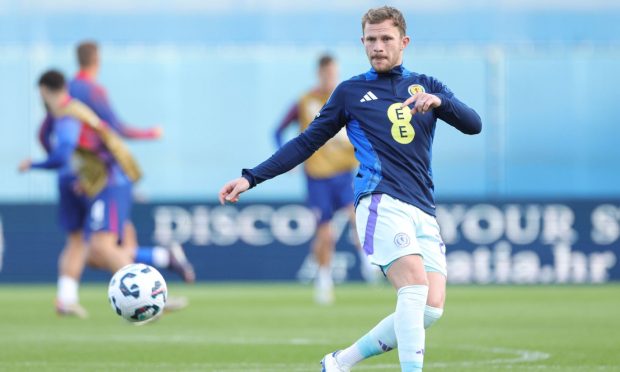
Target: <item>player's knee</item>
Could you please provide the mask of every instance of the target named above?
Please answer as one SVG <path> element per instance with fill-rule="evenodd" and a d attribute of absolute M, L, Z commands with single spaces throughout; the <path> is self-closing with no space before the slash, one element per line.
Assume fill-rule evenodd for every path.
<path fill-rule="evenodd" d="M 83 235 L 81 231 L 79 230 L 78 230 L 70 232 L 67 236 L 67 245 L 79 245 L 83 244 Z"/>
<path fill-rule="evenodd" d="M 97 250 L 93 249 L 93 247 L 91 246 L 86 257 L 86 262 L 88 266 L 93 268 L 104 269 L 106 266 L 105 256 L 101 254 L 101 252 Z"/>
<path fill-rule="evenodd" d="M 332 245 L 334 240 L 332 232 L 331 227 L 328 222 L 320 225 L 317 229 L 316 233 L 316 237 L 317 241 L 319 241 L 322 246 L 327 246 Z"/>
<path fill-rule="evenodd" d="M 427 329 L 430 327 L 440 319 L 444 312 L 443 308 L 438 307 L 434 307 L 427 304 L 425 308 L 424 317 L 424 328 Z"/>
<path fill-rule="evenodd" d="M 427 305 L 436 308 L 443 308 L 444 306 L 446 294 L 446 283 L 445 276 L 438 273 L 432 272 L 428 272 L 429 283 L 430 281 L 429 291 L 427 299 Z"/>
<path fill-rule="evenodd" d="M 70 241 L 65 245 L 63 254 L 64 253 L 72 255 L 84 255 L 86 251 L 86 246 L 84 242 L 80 240 L 76 241 Z"/>
<path fill-rule="evenodd" d="M 87 264 L 92 267 L 99 268 L 106 268 L 108 260 L 111 254 L 113 254 L 109 246 L 107 239 L 97 236 L 93 236 L 90 242 L 88 251 L 87 260 Z"/>
<path fill-rule="evenodd" d="M 429 290 L 429 293 L 427 299 L 427 305 L 436 308 L 442 308 L 444 307 L 445 299 L 445 294 L 441 291 L 437 291 L 433 289 Z"/>

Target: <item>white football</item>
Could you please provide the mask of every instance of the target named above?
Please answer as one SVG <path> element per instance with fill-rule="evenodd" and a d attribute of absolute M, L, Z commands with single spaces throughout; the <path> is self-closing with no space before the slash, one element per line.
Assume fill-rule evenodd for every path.
<path fill-rule="evenodd" d="M 161 274 L 154 268 L 145 264 L 131 264 L 122 268 L 116 272 L 110 281 L 108 289 L 108 298 L 113 310 L 120 316 L 130 322 L 139 324 L 147 322 L 154 319 L 162 314 L 167 300 L 167 286 L 165 281 Z"/>

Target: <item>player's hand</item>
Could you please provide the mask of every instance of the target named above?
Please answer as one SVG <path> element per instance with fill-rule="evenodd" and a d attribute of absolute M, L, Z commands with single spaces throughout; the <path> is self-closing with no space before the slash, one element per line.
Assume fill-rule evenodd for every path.
<path fill-rule="evenodd" d="M 423 114 L 432 109 L 440 106 L 442 102 L 440 98 L 434 95 L 427 93 L 420 92 L 415 94 L 404 102 L 403 102 L 401 107 L 409 106 L 410 104 L 415 103 L 411 110 L 411 114 L 414 115 L 419 112 Z"/>
<path fill-rule="evenodd" d="M 250 185 L 247 179 L 240 177 L 225 184 L 222 188 L 219 193 L 219 202 L 223 205 L 227 202 L 236 203 L 239 199 L 239 195 L 249 189 Z"/>
<path fill-rule="evenodd" d="M 162 127 L 158 125 L 159 126 L 154 126 L 152 130 L 153 130 L 153 138 L 156 139 L 160 139 L 163 135 L 163 129 Z"/>
<path fill-rule="evenodd" d="M 30 158 L 22 160 L 19 164 L 18 169 L 19 173 L 23 173 L 29 170 L 30 170 L 32 162 Z"/>

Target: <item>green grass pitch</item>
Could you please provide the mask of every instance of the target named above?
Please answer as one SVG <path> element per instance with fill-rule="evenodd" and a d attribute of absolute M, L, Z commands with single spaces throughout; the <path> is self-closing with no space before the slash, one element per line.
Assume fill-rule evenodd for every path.
<path fill-rule="evenodd" d="M 217 284 L 186 286 L 175 284 L 169 288 L 171 294 L 187 296 L 192 304 L 184 311 L 167 315 L 155 323 L 139 327 L 129 325 L 114 314 L 107 302 L 105 285 L 84 285 L 81 290 L 82 302 L 90 312 L 90 319 L 57 318 L 52 307 L 55 290 L 53 286 L 0 286 L 0 371 L 39 371 L 256 371 L 285 372 L 320 371 L 319 361 L 325 353 L 347 346 L 394 308 L 395 294 L 388 286 L 343 285 L 337 288 L 337 303 L 329 308 L 313 305 L 311 287 L 292 284 Z M 599 286 L 525 286 L 449 287 L 446 314 L 427 334 L 425 371 L 620 371 L 620 285 Z M 395 351 L 360 363 L 353 371 L 400 371 Z"/>

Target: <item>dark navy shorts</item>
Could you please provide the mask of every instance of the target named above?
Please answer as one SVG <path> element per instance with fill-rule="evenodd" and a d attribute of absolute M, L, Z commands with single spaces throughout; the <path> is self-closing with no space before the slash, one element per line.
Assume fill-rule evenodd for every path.
<path fill-rule="evenodd" d="M 65 232 L 70 233 L 82 230 L 88 213 L 88 199 L 83 195 L 77 193 L 74 188 L 75 186 L 75 178 L 67 180 L 61 180 L 58 185 L 59 191 L 59 203 L 58 214 L 60 226 Z"/>
<path fill-rule="evenodd" d="M 336 211 L 342 208 L 353 204 L 354 200 L 353 187 L 353 174 L 350 172 L 344 172 L 329 178 L 319 179 L 307 176 L 307 181 L 308 197 L 307 201 L 308 205 L 316 215 L 319 224 L 330 221 Z"/>
<path fill-rule="evenodd" d="M 87 240 L 91 233 L 104 231 L 116 233 L 121 241 L 124 226 L 130 215 L 132 204 L 132 183 L 128 183 L 120 185 L 108 185 L 97 195 L 93 198 L 89 200 L 89 208 L 84 230 Z"/>

